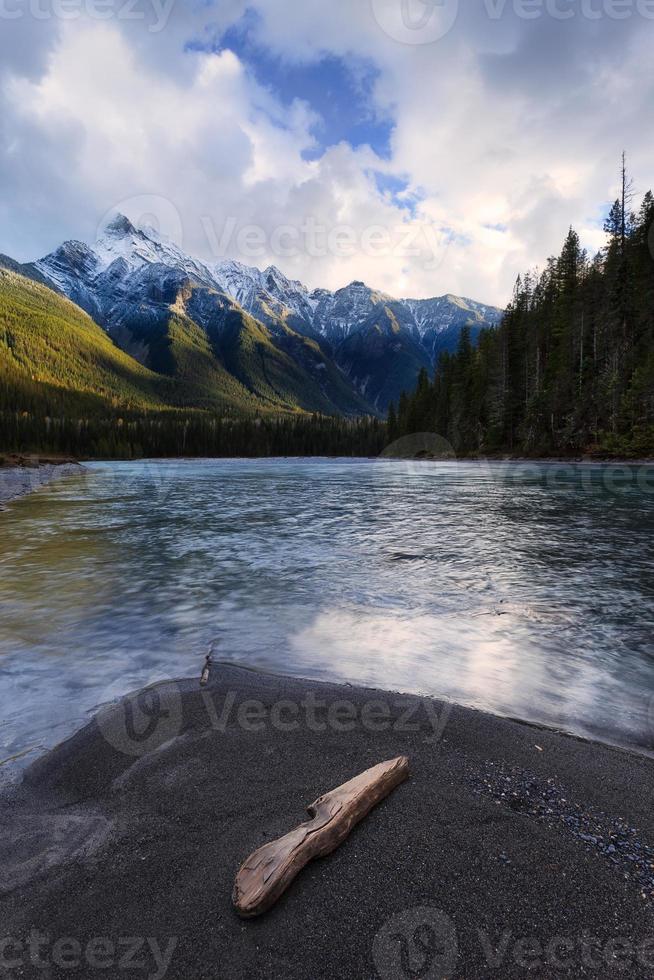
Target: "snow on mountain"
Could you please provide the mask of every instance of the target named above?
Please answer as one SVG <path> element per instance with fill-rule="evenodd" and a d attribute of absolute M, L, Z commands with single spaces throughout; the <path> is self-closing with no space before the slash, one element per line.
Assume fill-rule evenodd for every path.
<path fill-rule="evenodd" d="M 309 291 L 303 283 L 287 278 L 275 265 L 262 270 L 230 259 L 212 265 L 194 258 L 150 228 L 136 229 L 124 215 L 116 215 L 93 246 L 78 242 L 67 242 L 35 264 L 39 272 L 72 298 L 84 296 L 84 306 L 106 306 L 98 292 L 115 289 L 119 281 L 125 282 L 145 267 L 159 267 L 162 276 L 164 268 L 175 269 L 203 285 L 224 293 L 253 315 L 265 322 L 281 318 L 301 332 L 323 338 L 336 345 L 361 328 L 383 308 L 391 308 L 400 325 L 432 349 L 435 336 L 469 324 L 473 328 L 497 323 L 502 315 L 500 310 L 474 301 L 450 295 L 424 300 L 396 299 L 357 280 L 334 292 L 324 289 Z"/>
<path fill-rule="evenodd" d="M 449 294 L 438 298 L 419 300 L 406 299 L 401 302 L 411 312 L 419 332 L 423 336 L 428 331 L 436 329 L 443 330 L 462 320 L 492 324 L 499 322 L 502 312 L 496 308 L 468 299 Z"/>
<path fill-rule="evenodd" d="M 178 269 L 206 284 L 215 284 L 212 272 L 206 264 L 189 256 L 173 243 L 161 238 L 153 228 L 138 230 L 123 215 L 118 215 L 106 226 L 104 234 L 92 248 L 98 259 L 100 271 L 105 271 L 118 259 L 123 259 L 131 271 L 149 265 L 163 265 Z"/>
<path fill-rule="evenodd" d="M 310 333 L 315 305 L 312 301 L 307 289 L 301 282 L 289 279 L 273 265 L 262 271 L 233 260 L 227 260 L 213 266 L 213 273 L 217 285 L 253 315 L 267 322 L 271 316 L 285 318 L 290 314 L 299 318 Z"/>
<path fill-rule="evenodd" d="M 305 338 L 318 342 L 324 354 L 360 395 L 381 412 L 404 391 L 412 388 L 422 367 L 432 368 L 442 351 L 455 350 L 463 326 L 469 327 L 473 341 L 483 327 L 496 324 L 502 315 L 499 309 L 451 295 L 422 300 L 396 299 L 357 280 L 333 292 L 326 289 L 309 290 L 303 283 L 288 278 L 274 265 L 262 270 L 230 259 L 211 264 L 187 255 L 183 250 L 150 228 L 136 229 L 126 217 L 117 214 L 93 246 L 70 240 L 32 266 L 40 275 L 92 315 L 126 350 L 136 336 L 139 344 L 146 344 L 149 325 L 157 322 L 164 308 L 184 309 L 204 330 L 215 329 L 218 322 L 225 322 L 231 309 L 244 310 L 260 322 L 283 347 Z"/>

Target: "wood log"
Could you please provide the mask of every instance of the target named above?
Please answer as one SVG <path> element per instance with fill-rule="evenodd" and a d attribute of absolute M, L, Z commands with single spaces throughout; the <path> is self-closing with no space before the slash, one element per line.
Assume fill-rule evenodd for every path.
<path fill-rule="evenodd" d="M 409 759 L 403 756 L 377 765 L 316 800 L 307 810 L 313 819 L 301 825 L 283 837 L 265 845 L 250 855 L 238 871 L 233 892 L 233 904 L 241 917 L 254 917 L 266 911 L 275 903 L 306 864 L 315 858 L 329 854 L 342 843 L 356 824 L 365 817 L 372 808 L 409 776 Z"/>

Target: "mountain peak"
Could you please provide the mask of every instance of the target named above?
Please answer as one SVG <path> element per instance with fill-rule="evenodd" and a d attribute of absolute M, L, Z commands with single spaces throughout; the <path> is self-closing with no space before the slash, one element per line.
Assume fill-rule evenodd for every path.
<path fill-rule="evenodd" d="M 275 287 L 283 289 L 299 289 L 304 292 L 308 292 L 303 283 L 298 280 L 291 279 L 287 276 L 275 265 L 270 265 L 264 270 L 263 275 L 265 282 L 269 283 L 271 287 Z"/>
<path fill-rule="evenodd" d="M 136 234 L 136 229 L 125 215 L 117 212 L 104 229 L 104 233 L 117 237 L 121 237 Z"/>
<path fill-rule="evenodd" d="M 270 282 L 272 284 L 287 284 L 289 281 L 285 275 L 275 265 L 270 265 L 264 270 L 263 275 L 266 281 Z"/>
<path fill-rule="evenodd" d="M 331 357 L 334 383 L 350 392 L 343 404 L 366 406 L 382 411 L 404 391 L 414 387 L 421 368 L 432 370 L 443 350 L 456 350 L 462 328 L 468 326 L 474 339 L 482 327 L 499 321 L 501 312 L 452 296 L 421 300 L 395 299 L 357 279 L 335 292 L 309 289 L 299 281 L 290 279 L 274 264 L 262 270 L 229 259 L 210 265 L 187 254 L 180 246 L 145 225 L 136 229 L 126 216 L 115 212 L 92 247 L 70 240 L 35 266 L 48 282 L 86 310 L 110 332 L 127 343 L 142 344 L 181 301 L 187 314 L 202 331 L 223 330 L 226 310 L 238 307 L 255 318 L 273 346 L 279 343 L 279 350 L 303 367 L 310 363 L 312 392 L 318 375 L 321 379 L 312 396 L 319 399 L 311 404 L 325 404 L 322 390 L 324 365 Z"/>

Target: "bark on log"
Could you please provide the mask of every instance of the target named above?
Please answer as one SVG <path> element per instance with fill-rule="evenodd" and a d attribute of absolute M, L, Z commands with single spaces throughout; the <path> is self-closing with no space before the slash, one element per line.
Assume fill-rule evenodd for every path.
<path fill-rule="evenodd" d="M 312 819 L 278 840 L 268 843 L 248 857 L 237 874 L 233 894 L 233 901 L 238 914 L 244 917 L 254 917 L 268 910 L 278 899 L 305 865 L 313 859 L 329 854 L 343 842 L 353 828 L 379 802 L 409 775 L 409 758 L 400 757 L 373 767 L 315 801 L 308 809 Z"/>

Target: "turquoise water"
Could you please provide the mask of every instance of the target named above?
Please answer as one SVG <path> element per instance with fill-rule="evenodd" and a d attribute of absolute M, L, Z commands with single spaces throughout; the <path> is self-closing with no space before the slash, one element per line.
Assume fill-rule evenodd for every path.
<path fill-rule="evenodd" d="M 81 725 L 96 706 L 157 679 L 198 674 L 209 641 L 217 641 L 217 656 L 311 678 L 345 680 L 389 689 L 421 692 L 646 750 L 654 746 L 654 569 L 654 471 L 646 468 L 610 469 L 598 466 L 290 460 L 249 460 L 95 464 L 79 475 L 43 489 L 0 512 L 0 757 L 22 765 Z"/>

